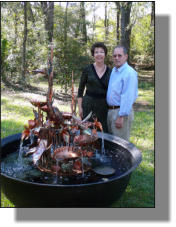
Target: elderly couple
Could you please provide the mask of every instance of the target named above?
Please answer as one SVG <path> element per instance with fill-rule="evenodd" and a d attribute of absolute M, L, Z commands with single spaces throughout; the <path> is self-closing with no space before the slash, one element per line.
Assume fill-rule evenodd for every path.
<path fill-rule="evenodd" d="M 116 47 L 113 52 L 113 61 L 115 66 L 112 70 L 107 66 L 105 65 L 104 61 L 107 54 L 107 48 L 103 43 L 99 42 L 93 45 L 91 49 L 91 53 L 94 59 L 94 63 L 88 66 L 83 70 L 79 85 L 78 94 L 78 98 L 79 116 L 83 119 L 92 111 L 94 116 L 102 123 L 103 128 L 104 132 L 107 132 L 122 138 L 129 141 L 130 137 L 130 132 L 131 124 L 134 118 L 133 108 L 133 104 L 138 96 L 138 84 L 137 73 L 132 67 L 128 65 L 127 60 L 128 57 L 126 48 L 124 46 L 120 45 Z M 84 97 L 82 96 L 86 87 L 86 91 Z"/>

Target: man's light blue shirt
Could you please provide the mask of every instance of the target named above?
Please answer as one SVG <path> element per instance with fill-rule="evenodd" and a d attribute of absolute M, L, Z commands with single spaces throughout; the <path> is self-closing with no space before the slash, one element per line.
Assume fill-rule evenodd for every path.
<path fill-rule="evenodd" d="M 127 62 L 122 65 L 122 66 L 118 68 L 114 67 L 111 73 L 107 94 L 107 102 L 109 106 L 120 106 L 119 116 L 126 116 L 130 114 L 132 107 L 133 103 L 134 103 L 138 96 L 138 82 L 137 73 Z"/>

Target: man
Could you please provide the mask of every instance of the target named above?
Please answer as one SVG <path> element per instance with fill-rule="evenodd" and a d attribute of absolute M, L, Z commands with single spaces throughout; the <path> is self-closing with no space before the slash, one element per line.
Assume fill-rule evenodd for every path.
<path fill-rule="evenodd" d="M 129 141 L 130 137 L 130 132 L 131 124 L 134 118 L 134 114 L 132 106 L 136 99 L 138 95 L 138 85 L 137 72 L 130 66 L 129 66 L 127 62 L 128 56 L 126 48 L 122 45 L 118 45 L 114 50 L 113 55 L 113 61 L 115 66 L 112 71 L 108 87 L 107 98 L 107 102 L 109 107 L 107 120 L 108 126 L 108 132 L 112 134 L 122 138 Z"/>

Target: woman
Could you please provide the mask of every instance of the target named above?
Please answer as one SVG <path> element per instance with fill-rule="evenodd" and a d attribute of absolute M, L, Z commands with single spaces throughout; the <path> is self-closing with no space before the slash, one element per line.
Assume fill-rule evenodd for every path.
<path fill-rule="evenodd" d="M 107 107 L 106 96 L 111 70 L 108 66 L 105 65 L 104 61 L 107 54 L 107 50 L 106 46 L 102 43 L 98 42 L 93 45 L 91 49 L 91 53 L 94 58 L 94 63 L 89 65 L 83 70 L 79 85 L 78 94 L 78 101 L 79 115 L 83 120 L 92 110 L 94 116 L 102 123 L 104 133 L 105 132 L 107 132 L 107 115 L 108 109 Z M 86 92 L 84 96 L 84 98 L 83 94 L 86 87 Z M 94 120 L 91 117 L 90 121 Z"/>

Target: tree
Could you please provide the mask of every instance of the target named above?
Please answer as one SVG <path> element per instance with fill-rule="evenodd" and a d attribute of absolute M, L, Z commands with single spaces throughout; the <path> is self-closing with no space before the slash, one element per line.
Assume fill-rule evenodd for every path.
<path fill-rule="evenodd" d="M 109 32 L 108 27 L 109 29 L 108 16 L 108 11 L 107 7 L 108 9 L 108 4 L 109 3 L 105 2 L 105 17 L 104 21 L 105 31 L 105 40 L 107 40 L 108 34 Z"/>
<path fill-rule="evenodd" d="M 80 15 L 81 27 L 82 37 L 82 41 L 85 43 L 87 43 L 87 35 L 86 22 L 85 7 L 85 2 L 80 2 Z"/>
<path fill-rule="evenodd" d="M 95 32 L 96 18 L 95 12 L 96 10 L 96 2 L 91 3 L 93 4 L 93 26 L 92 24 L 93 32 L 93 41 L 95 36 Z"/>
<path fill-rule="evenodd" d="M 41 6 L 42 6 L 43 13 L 45 16 L 45 28 L 48 33 L 48 41 L 51 42 L 53 37 L 53 25 L 54 9 L 54 2 L 41 2 Z"/>
<path fill-rule="evenodd" d="M 28 2 L 24 2 L 24 32 L 23 41 L 23 45 L 22 60 L 22 76 L 23 80 L 22 80 L 25 84 L 26 80 L 26 50 L 27 34 L 27 6 Z"/>
<path fill-rule="evenodd" d="M 114 2 L 116 3 L 117 13 L 117 17 L 116 21 L 117 25 L 116 27 L 117 37 L 117 44 L 119 44 L 120 40 L 120 2 Z"/>
<path fill-rule="evenodd" d="M 65 10 L 65 14 L 64 27 L 64 48 L 66 52 L 67 46 L 67 34 L 68 22 L 68 18 L 67 20 L 68 16 L 67 13 L 68 15 L 68 8 L 69 2 L 67 2 Z M 66 54 L 65 55 L 66 57 Z"/>
<path fill-rule="evenodd" d="M 68 18 L 67 20 L 68 16 L 68 8 L 69 2 L 67 2 L 65 10 L 65 14 L 64 27 L 64 61 L 67 57 L 67 34 L 68 22 Z M 67 93 L 68 88 L 68 84 L 67 82 L 68 78 L 67 78 L 68 76 L 66 71 L 64 70 L 66 72 L 64 84 L 65 90 L 66 95 Z"/>
<path fill-rule="evenodd" d="M 151 26 L 154 26 L 154 19 L 155 11 L 155 7 L 154 2 L 151 2 L 152 6 L 151 15 Z"/>
<path fill-rule="evenodd" d="M 7 58 L 8 54 L 7 45 L 8 44 L 6 39 L 1 39 L 1 76 L 3 77 L 1 77 L 4 82 L 6 82 L 6 79 L 5 72 L 8 66 Z"/>
<path fill-rule="evenodd" d="M 133 2 L 132 8 L 131 11 L 131 16 L 130 23 L 132 28 L 131 32 L 130 43 L 130 56 L 131 62 L 132 62 L 138 65 L 142 65 L 146 67 L 150 67 L 154 66 L 154 26 L 151 26 L 151 16 L 152 6 L 151 2 Z"/>
<path fill-rule="evenodd" d="M 122 44 L 127 48 L 128 54 L 130 50 L 130 39 L 131 31 L 130 18 L 130 14 L 131 10 L 132 2 L 121 2 L 121 8 L 120 6 L 121 12 L 121 44 Z"/>

